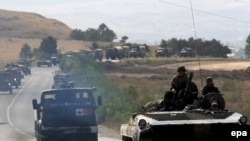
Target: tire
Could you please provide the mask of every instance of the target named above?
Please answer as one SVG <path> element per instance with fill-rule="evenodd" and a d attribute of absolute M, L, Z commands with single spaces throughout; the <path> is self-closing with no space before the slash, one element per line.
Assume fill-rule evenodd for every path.
<path fill-rule="evenodd" d="M 122 141 L 134 141 L 132 139 L 128 137 L 122 136 Z"/>
<path fill-rule="evenodd" d="M 9 91 L 10 94 L 13 94 L 13 90 L 12 87 Z"/>

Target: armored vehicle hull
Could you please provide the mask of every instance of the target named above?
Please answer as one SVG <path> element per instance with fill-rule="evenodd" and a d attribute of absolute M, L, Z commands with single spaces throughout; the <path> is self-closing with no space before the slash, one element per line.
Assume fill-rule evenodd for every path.
<path fill-rule="evenodd" d="M 218 137 L 231 137 L 231 132 L 238 129 L 242 129 L 246 128 L 246 117 L 239 113 L 225 110 L 214 112 L 201 109 L 194 109 L 189 111 L 173 111 L 153 112 L 139 113 L 132 116 L 131 117 L 128 124 L 122 124 L 120 131 L 123 141 L 162 141 L 168 138 L 172 138 L 176 140 L 199 139 L 218 139 Z"/>
<path fill-rule="evenodd" d="M 160 141 L 164 140 L 168 138 L 173 138 L 177 140 L 208 140 L 206 139 L 214 140 L 218 140 L 218 137 L 236 139 L 231 137 L 231 132 L 236 130 L 242 131 L 242 129 L 246 130 L 247 126 L 247 117 L 237 112 L 231 111 L 225 108 L 225 103 L 224 99 L 220 93 L 209 93 L 201 99 L 195 99 L 193 104 L 187 104 L 184 109 L 179 110 L 178 107 L 173 105 L 169 106 L 168 99 L 160 100 L 149 102 L 137 113 L 131 116 L 128 124 L 123 124 L 120 129 L 121 134 L 124 141 L 130 140 L 135 141 Z"/>

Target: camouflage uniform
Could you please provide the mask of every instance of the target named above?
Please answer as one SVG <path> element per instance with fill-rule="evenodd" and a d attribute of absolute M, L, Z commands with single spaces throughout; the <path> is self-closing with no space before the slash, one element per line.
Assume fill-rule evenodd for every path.
<path fill-rule="evenodd" d="M 202 90 L 202 93 L 204 96 L 209 93 L 220 93 L 219 89 L 213 85 L 211 86 L 204 86 Z"/>
<path fill-rule="evenodd" d="M 181 90 L 185 89 L 186 88 L 186 84 L 188 80 L 188 77 L 186 73 L 184 73 L 183 76 L 177 75 L 174 76 L 172 80 L 171 87 L 171 89 L 175 89 L 177 93 Z"/>
<path fill-rule="evenodd" d="M 214 80 L 210 77 L 207 77 L 206 80 L 207 85 L 203 87 L 202 92 L 202 93 L 204 96 L 208 94 L 209 93 L 220 93 L 219 89 L 218 88 L 214 86 L 213 81 Z M 211 84 L 208 84 L 209 83 Z"/>

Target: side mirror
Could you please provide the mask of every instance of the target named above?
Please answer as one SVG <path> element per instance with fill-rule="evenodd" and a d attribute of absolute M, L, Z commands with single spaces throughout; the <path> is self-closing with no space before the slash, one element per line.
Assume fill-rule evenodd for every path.
<path fill-rule="evenodd" d="M 70 88 L 73 88 L 75 84 L 75 81 L 70 81 L 68 84 Z"/>
<path fill-rule="evenodd" d="M 98 106 L 101 106 L 102 104 L 102 97 L 100 96 L 99 95 L 97 101 L 98 99 Z"/>
<path fill-rule="evenodd" d="M 36 110 L 38 109 L 38 104 L 36 99 L 33 99 L 32 101 L 33 109 L 37 109 Z"/>
<path fill-rule="evenodd" d="M 92 90 L 95 91 L 96 91 L 96 87 L 92 87 Z"/>

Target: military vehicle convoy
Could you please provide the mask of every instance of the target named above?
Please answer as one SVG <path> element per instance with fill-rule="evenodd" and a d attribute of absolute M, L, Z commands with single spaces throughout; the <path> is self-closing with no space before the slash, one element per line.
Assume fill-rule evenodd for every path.
<path fill-rule="evenodd" d="M 129 46 L 117 46 L 113 47 L 110 47 L 106 49 L 106 59 L 110 59 L 113 60 L 118 59 L 120 60 L 125 58 L 134 57 L 144 57 L 146 52 L 145 53 L 146 49 L 145 51 L 145 46 L 141 46 L 133 47 L 130 48 Z"/>
<path fill-rule="evenodd" d="M 35 115 L 34 120 L 35 132 L 35 136 L 37 141 L 57 141 L 61 140 L 72 141 L 98 141 L 98 130 L 95 111 L 98 105 L 102 105 L 102 98 L 99 96 L 96 104 L 94 97 L 95 88 L 69 88 L 67 89 L 45 90 L 41 93 L 40 103 L 39 104 L 35 98 L 32 102 Z"/>

